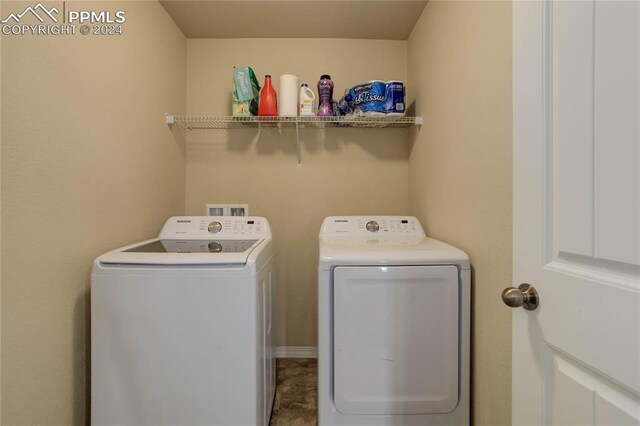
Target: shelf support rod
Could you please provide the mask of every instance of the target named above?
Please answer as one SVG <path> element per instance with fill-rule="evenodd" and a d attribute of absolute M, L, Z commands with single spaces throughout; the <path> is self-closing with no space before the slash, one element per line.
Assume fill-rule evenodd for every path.
<path fill-rule="evenodd" d="M 300 168 L 302 167 L 301 152 L 301 145 L 299 131 L 299 123 L 297 119 L 296 119 L 295 123 L 296 131 L 296 143 L 297 163 L 297 167 Z"/>

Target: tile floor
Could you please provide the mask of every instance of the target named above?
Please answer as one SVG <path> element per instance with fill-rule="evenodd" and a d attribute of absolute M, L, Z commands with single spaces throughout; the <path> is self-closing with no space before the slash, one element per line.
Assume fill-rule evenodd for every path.
<path fill-rule="evenodd" d="M 317 426 L 317 363 L 315 359 L 289 359 L 277 359 L 276 368 L 276 393 L 270 426 Z"/>

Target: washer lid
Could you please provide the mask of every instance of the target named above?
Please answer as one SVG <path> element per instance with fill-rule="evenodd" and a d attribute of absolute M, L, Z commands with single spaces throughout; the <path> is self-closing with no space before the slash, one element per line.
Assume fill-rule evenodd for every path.
<path fill-rule="evenodd" d="M 248 216 L 177 216 L 168 219 L 162 229 L 158 238 L 127 246 L 107 253 L 97 260 L 101 264 L 170 265 L 212 265 L 236 267 L 246 265 L 253 250 L 265 240 L 264 248 L 271 240 L 271 230 L 265 217 Z"/>
<path fill-rule="evenodd" d="M 119 249 L 105 254 L 98 260 L 102 264 L 127 264 L 168 265 L 246 265 L 250 253 L 265 239 L 235 240 L 202 240 L 153 239 Z"/>

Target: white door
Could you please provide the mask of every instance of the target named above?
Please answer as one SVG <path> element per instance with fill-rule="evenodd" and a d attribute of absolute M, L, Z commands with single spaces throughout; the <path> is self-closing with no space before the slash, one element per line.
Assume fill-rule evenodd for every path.
<path fill-rule="evenodd" d="M 636 1 L 533 1 L 513 3 L 514 119 L 514 283 L 529 282 L 538 290 L 539 307 L 531 311 L 520 308 L 513 309 L 513 423 L 519 425 L 640 425 L 640 57 L 640 3 Z"/>

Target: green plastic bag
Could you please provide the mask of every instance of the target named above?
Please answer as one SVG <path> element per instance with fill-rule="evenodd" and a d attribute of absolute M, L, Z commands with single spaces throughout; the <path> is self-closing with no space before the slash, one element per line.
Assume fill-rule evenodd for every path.
<path fill-rule="evenodd" d="M 232 93 L 232 116 L 255 116 L 258 112 L 258 103 L 260 87 L 254 72 L 250 67 L 234 67 L 234 71 Z"/>

